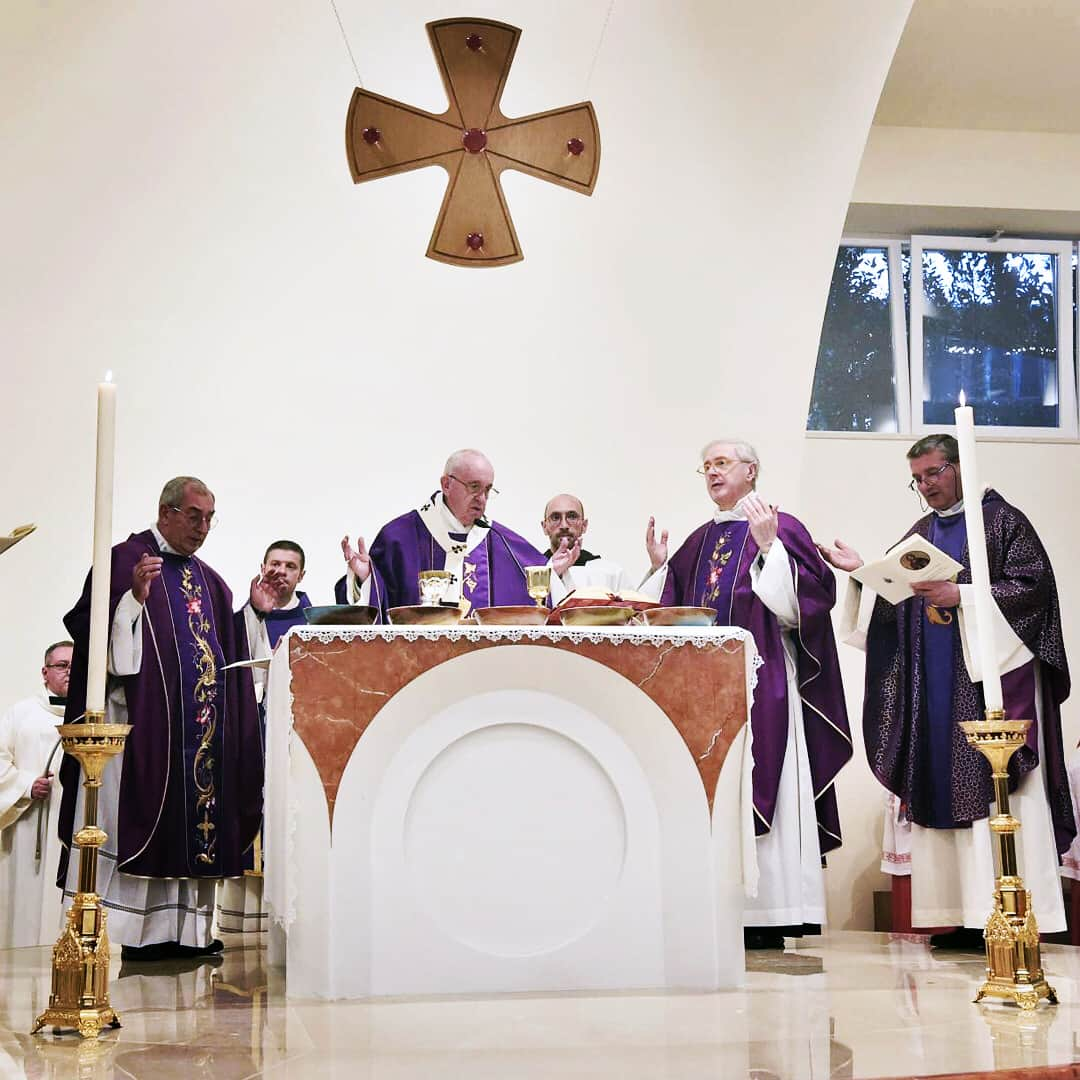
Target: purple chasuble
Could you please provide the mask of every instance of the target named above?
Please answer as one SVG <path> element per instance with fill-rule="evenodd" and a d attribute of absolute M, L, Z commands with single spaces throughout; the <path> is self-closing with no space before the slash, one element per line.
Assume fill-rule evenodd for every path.
<path fill-rule="evenodd" d="M 671 559 L 662 599 L 664 605 L 710 606 L 717 610 L 719 624 L 739 626 L 751 631 L 763 661 L 751 710 L 753 742 L 753 796 L 756 832 L 760 836 L 771 829 L 788 739 L 788 684 L 781 627 L 775 617 L 754 593 L 749 569 L 760 553 L 745 521 L 704 524 L 690 536 Z M 787 552 L 795 586 L 800 624 L 790 637 L 796 652 L 796 673 L 814 793 L 821 854 L 840 846 L 841 834 L 833 782 L 840 769 L 853 754 L 830 612 L 835 602 L 835 579 L 802 524 L 790 515 L 780 513 L 778 535 Z"/>
<path fill-rule="evenodd" d="M 927 617 L 923 601 L 915 596 L 895 606 L 878 597 L 868 633 L 863 725 L 868 762 L 877 779 L 904 802 L 909 819 L 922 827 L 956 828 L 988 815 L 994 792 L 986 759 L 968 745 L 958 722 L 983 718 L 985 708 L 981 684 L 973 684 L 967 674 L 953 608 L 942 613 L 955 621 L 944 627 Z M 1036 659 L 1001 677 L 1006 716 L 1035 720 L 1035 661 L 1040 665 L 1045 780 L 1058 851 L 1066 851 L 1076 833 L 1062 743 L 1059 705 L 1069 696 L 1070 680 L 1062 636 L 1056 583 L 1046 551 L 1026 516 L 989 489 L 982 504 L 993 598 L 1014 631 Z M 965 527 L 931 513 L 918 521 L 907 534 L 926 537 L 964 563 L 957 582 L 971 583 Z M 1011 790 L 1038 762 L 1038 738 L 1034 722 L 1025 745 L 1015 753 L 1009 765 Z"/>
<path fill-rule="evenodd" d="M 152 583 L 142 616 L 142 664 L 138 674 L 109 678 L 109 693 L 122 688 L 132 729 L 125 743 L 118 809 L 118 835 L 108 839 L 116 847 L 120 871 L 144 877 L 216 878 L 240 875 L 244 854 L 258 831 L 262 806 L 263 759 L 258 714 L 249 670 L 221 671 L 226 664 L 248 657 L 244 635 L 236 632 L 231 593 L 221 578 L 199 558 L 165 554 L 162 575 Z M 66 722 L 79 720 L 85 711 L 91 578 L 88 574 L 80 599 L 64 621 L 74 643 Z M 133 568 L 143 554 L 161 555 L 151 531 L 143 532 L 112 548 L 110 625 L 121 597 L 130 589 Z M 58 881 L 65 881 L 81 767 L 75 759 L 65 756 L 61 768 L 63 790 L 59 826 L 62 849 Z"/>
<path fill-rule="evenodd" d="M 384 619 L 388 608 L 420 604 L 418 573 L 422 570 L 445 568 L 446 553 L 427 528 L 418 512 L 413 510 L 393 520 L 381 529 L 370 549 L 372 564 L 372 604 L 378 604 Z M 524 570 L 525 566 L 544 565 L 547 560 L 526 540 L 497 522 L 493 522 L 485 540 L 464 557 L 462 589 L 465 597 L 476 607 L 530 604 Z"/>

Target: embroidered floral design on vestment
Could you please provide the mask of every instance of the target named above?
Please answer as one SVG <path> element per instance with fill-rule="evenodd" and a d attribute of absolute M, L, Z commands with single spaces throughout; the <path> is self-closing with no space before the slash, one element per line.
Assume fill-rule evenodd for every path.
<path fill-rule="evenodd" d="M 196 860 L 202 863 L 213 863 L 216 859 L 216 824 L 212 819 L 216 814 L 216 796 L 212 743 L 217 730 L 217 669 L 214 654 L 208 637 L 211 627 L 203 611 L 203 587 L 192 580 L 192 569 L 189 564 L 181 570 L 181 586 L 194 645 L 197 676 L 194 688 L 195 720 L 200 742 L 194 758 L 193 779 L 196 791 L 196 816 L 201 818 L 196 825 Z"/>

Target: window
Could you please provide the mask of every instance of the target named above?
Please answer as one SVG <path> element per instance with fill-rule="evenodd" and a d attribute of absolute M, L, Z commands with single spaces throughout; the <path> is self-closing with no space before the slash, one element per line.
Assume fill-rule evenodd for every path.
<path fill-rule="evenodd" d="M 809 430 L 850 431 L 898 431 L 901 421 L 897 406 L 907 396 L 897 388 L 897 372 L 906 372 L 906 338 L 902 319 L 898 321 L 891 297 L 902 292 L 900 242 L 881 243 L 850 241 L 839 249 L 826 306 L 807 426 Z"/>
<path fill-rule="evenodd" d="M 916 434 L 953 426 L 953 410 L 962 389 L 974 408 L 977 425 L 1001 435 L 1077 435 L 1073 246 L 1072 242 L 987 240 L 978 238 L 917 236 L 912 238 L 909 257 L 898 242 L 846 240 L 838 253 L 824 319 L 807 429 L 834 431 L 904 431 Z"/>

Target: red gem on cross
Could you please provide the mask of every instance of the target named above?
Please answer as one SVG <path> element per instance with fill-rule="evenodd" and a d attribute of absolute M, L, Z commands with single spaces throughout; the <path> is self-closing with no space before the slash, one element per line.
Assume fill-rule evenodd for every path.
<path fill-rule="evenodd" d="M 483 234 L 479 232 L 472 232 L 467 235 L 466 240 L 466 244 L 471 251 L 478 251 L 482 249 L 484 242 Z"/>
<path fill-rule="evenodd" d="M 475 52 L 480 50 L 483 45 L 483 38 L 478 33 L 470 33 L 466 39 L 466 45 L 470 50 Z"/>
<path fill-rule="evenodd" d="M 464 133 L 462 141 L 464 146 L 467 151 L 474 154 L 479 153 L 484 150 L 487 144 L 487 136 L 485 131 L 477 128 L 471 128 Z"/>
<path fill-rule="evenodd" d="M 368 145 L 376 145 L 381 139 L 381 131 L 376 127 L 365 127 L 362 132 L 362 137 Z"/>
<path fill-rule="evenodd" d="M 585 145 L 583 141 L 580 138 L 574 137 L 567 141 L 567 149 L 569 153 L 575 156 L 579 156 L 584 151 Z"/>

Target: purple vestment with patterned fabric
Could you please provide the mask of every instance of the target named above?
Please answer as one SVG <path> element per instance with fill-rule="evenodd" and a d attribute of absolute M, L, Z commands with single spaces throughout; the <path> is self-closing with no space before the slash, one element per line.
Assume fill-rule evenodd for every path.
<path fill-rule="evenodd" d="M 760 552 L 745 521 L 709 522 L 693 532 L 671 559 L 662 600 L 663 605 L 709 606 L 717 610 L 719 623 L 749 629 L 763 660 L 751 713 L 753 744 L 753 794 L 756 830 L 759 836 L 771 829 L 788 739 L 788 685 L 781 628 L 777 619 L 753 591 L 750 569 Z M 797 656 L 797 674 L 822 854 L 841 845 L 841 835 L 833 782 L 840 769 L 853 754 L 830 612 L 835 602 L 835 579 L 803 525 L 791 515 L 780 513 L 778 534 L 790 561 L 800 619 L 798 633 L 791 633 Z"/>
<path fill-rule="evenodd" d="M 994 795 L 989 766 L 984 757 L 968 745 L 958 721 L 981 719 L 985 709 L 981 684 L 972 684 L 964 662 L 955 609 L 945 610 L 946 625 L 927 615 L 925 602 L 917 596 L 895 606 L 878 597 L 868 632 L 863 727 L 870 767 L 882 784 L 904 801 L 910 821 L 927 828 L 957 828 L 987 816 Z M 1010 788 L 1038 763 L 1038 734 L 1035 723 L 1036 663 L 1039 667 L 1046 785 L 1058 852 L 1066 851 L 1076 833 L 1062 743 L 1060 706 L 1069 694 L 1070 680 L 1062 635 L 1056 582 L 1045 550 L 1028 518 L 990 489 L 982 500 L 992 594 L 1001 612 L 1035 659 L 1001 677 L 1006 717 L 1034 721 L 1026 743 L 1010 761 Z M 965 527 L 932 512 L 918 521 L 906 535 L 920 535 L 953 554 L 964 565 L 957 582 L 971 583 Z"/>
<path fill-rule="evenodd" d="M 262 800 L 263 761 L 258 714 L 249 670 L 222 671 L 225 665 L 247 657 L 246 642 L 235 626 L 231 593 L 221 578 L 200 559 L 161 553 L 150 530 L 112 548 L 110 627 L 120 599 L 131 588 L 132 570 L 142 555 L 163 556 L 162 575 L 152 583 L 142 616 L 142 660 L 139 673 L 120 678 L 132 727 L 125 744 L 118 808 L 119 835 L 108 840 L 117 847 L 117 868 L 129 875 L 152 878 L 220 878 L 242 874 L 244 850 L 251 845 L 259 828 Z M 64 620 L 74 644 L 66 720 L 73 723 L 85 712 L 91 579 L 88 574 L 81 598 Z M 64 847 L 58 881 L 64 882 L 73 827 L 80 768 L 76 760 L 65 756 L 62 766 L 63 799 L 58 830 Z M 118 681 L 110 675 L 110 692 Z"/>
<path fill-rule="evenodd" d="M 423 570 L 444 569 L 447 553 L 435 540 L 417 511 L 413 510 L 391 521 L 381 529 L 370 549 L 372 564 L 372 604 L 379 606 L 384 617 L 388 608 L 420 604 L 418 573 Z M 524 570 L 526 566 L 545 565 L 547 561 L 527 540 L 497 522 L 492 522 L 486 538 L 464 558 L 462 592 L 473 608 L 530 604 Z"/>

